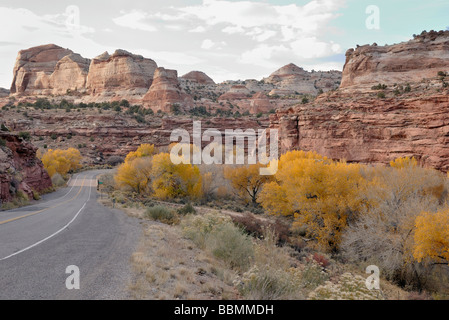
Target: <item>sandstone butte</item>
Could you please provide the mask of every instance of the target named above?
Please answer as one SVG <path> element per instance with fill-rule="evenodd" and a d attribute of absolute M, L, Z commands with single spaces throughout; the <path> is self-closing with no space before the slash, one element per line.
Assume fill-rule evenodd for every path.
<path fill-rule="evenodd" d="M 415 156 L 423 165 L 449 172 L 449 90 L 445 84 L 449 79 L 440 76 L 442 71 L 449 71 L 449 31 L 424 33 L 408 42 L 386 47 L 372 46 L 364 46 L 348 52 L 343 74 L 342 85 L 338 91 L 321 95 L 312 103 L 278 111 L 271 119 L 270 127 L 280 130 L 281 148 L 283 152 L 294 149 L 312 150 L 334 159 L 344 159 L 349 162 L 378 163 L 386 164 L 398 157 Z M 386 98 L 378 98 L 379 91 L 370 89 L 379 83 L 387 85 Z M 411 93 L 404 93 L 403 89 L 408 83 L 411 89 Z"/>
<path fill-rule="evenodd" d="M 12 200 L 12 195 L 18 190 L 25 192 L 31 198 L 33 198 L 33 191 L 40 192 L 53 186 L 51 180 L 43 166 L 42 162 L 36 158 L 36 154 L 37 148 L 30 143 L 24 141 L 17 136 L 10 133 L 0 131 L 0 139 L 6 142 L 6 147 L 0 147 L 0 203 L 8 202 Z"/>
<path fill-rule="evenodd" d="M 160 67 L 162 68 L 157 68 L 154 74 L 154 80 L 146 95 L 143 98 L 143 105 L 149 107 L 156 112 L 160 111 L 168 113 L 172 112 L 173 106 L 179 106 L 179 111 L 189 109 L 193 106 L 193 98 L 189 95 L 182 91 L 178 78 L 177 71 L 167 69 Z"/>

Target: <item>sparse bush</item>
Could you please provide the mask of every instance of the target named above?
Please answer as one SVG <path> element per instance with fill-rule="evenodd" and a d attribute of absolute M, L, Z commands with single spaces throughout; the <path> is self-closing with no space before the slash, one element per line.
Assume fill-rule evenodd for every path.
<path fill-rule="evenodd" d="M 446 72 L 442 71 L 439 71 L 438 74 L 438 76 L 443 77 L 447 76 L 446 75 Z"/>
<path fill-rule="evenodd" d="M 156 207 L 151 207 L 147 209 L 146 214 L 147 217 L 160 222 L 168 224 L 174 224 L 178 222 L 178 218 L 175 212 L 172 210 L 166 207 L 162 206 L 154 206 Z"/>
<path fill-rule="evenodd" d="M 18 136 L 24 140 L 28 141 L 31 139 L 31 135 L 30 132 L 19 132 Z"/>
<path fill-rule="evenodd" d="M 366 285 L 364 277 L 356 276 L 350 273 L 345 273 L 340 278 L 336 284 L 329 281 L 324 285 L 317 287 L 309 296 L 309 300 L 381 300 L 381 295 L 379 290 L 369 290 Z"/>
<path fill-rule="evenodd" d="M 302 272 L 301 279 L 301 283 L 303 287 L 310 289 L 314 289 L 323 284 L 329 279 L 329 276 L 321 265 L 313 259 L 313 256 L 306 259 L 306 264 Z"/>
<path fill-rule="evenodd" d="M 62 178 L 61 174 L 57 173 L 55 173 L 51 178 L 53 186 L 59 188 L 57 187 L 62 187 L 66 186 L 66 181 Z"/>
<path fill-rule="evenodd" d="M 228 223 L 232 223 L 231 218 L 220 214 L 207 213 L 207 214 L 201 216 L 197 215 L 191 215 L 187 217 L 182 220 L 181 225 L 183 232 L 186 237 L 190 239 L 200 248 L 204 249 L 206 245 L 206 239 L 209 234 L 214 231 L 221 226 Z"/>
<path fill-rule="evenodd" d="M 380 83 L 377 85 L 372 87 L 371 89 L 374 90 L 384 90 L 388 88 L 388 86 L 384 84 L 380 84 Z"/>
<path fill-rule="evenodd" d="M 9 130 L 2 122 L 0 129 L 0 130 L 5 132 L 9 132 Z"/>
<path fill-rule="evenodd" d="M 255 266 L 243 275 L 242 279 L 238 284 L 239 291 L 246 299 L 255 300 L 274 300 L 297 299 L 303 299 L 303 298 L 300 292 L 301 286 L 301 279 L 300 274 L 297 269 L 282 270 L 280 269 L 273 269 L 267 266 L 263 268 Z"/>
<path fill-rule="evenodd" d="M 181 215 L 196 214 L 196 210 L 190 202 L 183 207 L 179 209 L 177 211 L 179 215 Z"/>
<path fill-rule="evenodd" d="M 377 95 L 378 98 L 381 99 L 385 99 L 386 97 L 386 96 L 385 92 L 379 92 Z"/>
<path fill-rule="evenodd" d="M 6 145 L 6 141 L 4 139 L 0 138 L 0 147 L 5 147 Z"/>
<path fill-rule="evenodd" d="M 33 191 L 33 199 L 36 200 L 36 201 L 41 199 L 41 198 L 40 194 L 36 191 Z"/>
<path fill-rule="evenodd" d="M 254 250 L 251 238 L 245 234 L 242 230 L 231 223 L 226 223 L 207 235 L 206 240 L 206 249 L 212 253 L 216 257 L 226 262 L 231 268 L 235 268 L 241 270 L 247 270 L 249 267 L 254 256 Z"/>

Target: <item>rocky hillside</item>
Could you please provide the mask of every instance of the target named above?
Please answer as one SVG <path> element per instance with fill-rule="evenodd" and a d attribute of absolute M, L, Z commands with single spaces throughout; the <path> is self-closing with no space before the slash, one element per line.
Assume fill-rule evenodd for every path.
<path fill-rule="evenodd" d="M 341 89 L 321 95 L 314 102 L 279 111 L 271 117 L 271 127 L 280 129 L 282 151 L 295 149 L 312 150 L 335 159 L 345 159 L 350 162 L 377 163 L 386 164 L 398 157 L 415 156 L 423 165 L 449 172 L 449 72 L 444 71 L 449 69 L 449 31 L 425 33 L 406 43 L 390 46 L 364 46 L 357 49 L 348 51 Z"/>
<path fill-rule="evenodd" d="M 423 81 L 421 80 L 435 77 L 440 71 L 449 72 L 449 31 L 442 31 L 438 32 L 432 31 L 430 32 L 424 32 L 410 41 L 398 44 L 386 46 L 378 46 L 377 44 L 360 46 L 355 49 L 348 50 L 346 54 L 346 63 L 344 67 L 342 78 L 341 89 L 368 89 L 375 85 L 382 84 L 392 86 L 396 83 L 417 83 Z"/>
<path fill-rule="evenodd" d="M 16 135 L 6 132 L 0 131 L 0 203 L 4 203 L 12 200 L 19 190 L 25 192 L 31 199 L 33 196 L 33 191 L 39 192 L 52 187 L 52 183 L 40 160 L 36 158 L 36 152 L 37 148 L 30 143 L 24 141 Z"/>

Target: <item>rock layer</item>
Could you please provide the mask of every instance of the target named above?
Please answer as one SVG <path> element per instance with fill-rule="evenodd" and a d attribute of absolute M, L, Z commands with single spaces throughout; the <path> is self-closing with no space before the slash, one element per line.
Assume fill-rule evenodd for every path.
<path fill-rule="evenodd" d="M 312 105 L 298 106 L 271 116 L 271 127 L 280 130 L 280 143 L 282 153 L 293 149 L 312 150 L 334 159 L 345 159 L 350 162 L 373 163 L 380 163 L 387 164 L 398 157 L 413 156 L 420 160 L 423 165 L 439 169 L 445 171 L 449 171 L 449 118 L 447 112 L 449 108 L 449 95 L 445 93 L 404 99 L 390 99 L 382 100 L 370 98 L 353 100 L 343 99 L 334 96 L 331 103 L 324 99 L 318 100 Z"/>
<path fill-rule="evenodd" d="M 424 78 L 427 79 L 436 77 L 439 71 L 449 71 L 449 31 L 442 31 L 438 32 L 424 32 L 410 41 L 390 46 L 367 45 L 348 50 L 346 54 L 346 61 L 343 72 L 341 89 L 366 89 L 378 84 L 385 84 L 390 86 L 396 83 L 419 82 Z"/>
<path fill-rule="evenodd" d="M 8 133 L 0 131 L 0 139 L 6 143 L 6 146 L 0 146 L 0 202 L 10 202 L 19 189 L 24 192 L 31 198 L 33 197 L 33 191 L 39 192 L 52 187 L 52 182 L 41 161 L 36 158 L 36 147 L 29 143 L 21 140 L 18 136 Z"/>

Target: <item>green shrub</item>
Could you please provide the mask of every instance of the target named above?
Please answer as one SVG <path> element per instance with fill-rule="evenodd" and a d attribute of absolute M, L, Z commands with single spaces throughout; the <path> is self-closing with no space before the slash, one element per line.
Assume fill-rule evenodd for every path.
<path fill-rule="evenodd" d="M 56 140 L 57 139 L 57 135 L 54 133 L 52 134 L 51 135 L 51 139 Z"/>
<path fill-rule="evenodd" d="M 4 139 L 0 138 L 0 147 L 5 147 L 6 145 L 6 141 Z"/>
<path fill-rule="evenodd" d="M 182 215 L 195 214 L 197 213 L 196 210 L 190 202 L 183 207 L 181 208 L 177 211 L 179 215 Z"/>
<path fill-rule="evenodd" d="M 41 199 L 41 198 L 40 194 L 36 191 L 33 190 L 33 199 L 36 200 L 36 201 Z"/>
<path fill-rule="evenodd" d="M 9 129 L 3 124 L 1 124 L 0 129 L 0 130 L 5 132 L 9 132 Z"/>
<path fill-rule="evenodd" d="M 404 90 L 404 92 L 408 93 L 411 92 L 411 88 L 410 84 L 407 84 Z"/>
<path fill-rule="evenodd" d="M 443 77 L 447 76 L 446 75 L 446 72 L 442 71 L 439 71 L 438 74 L 438 76 Z"/>
<path fill-rule="evenodd" d="M 206 215 L 200 216 L 191 215 L 183 219 L 181 223 L 181 227 L 185 236 L 193 241 L 199 248 L 205 249 L 206 245 L 206 240 L 207 236 L 221 226 L 228 223 L 233 223 L 230 217 L 221 215 L 217 213 L 207 213 Z"/>
<path fill-rule="evenodd" d="M 147 209 L 146 214 L 147 217 L 153 220 L 159 221 L 163 223 L 170 224 L 175 224 L 178 220 L 176 213 L 172 210 L 166 207 L 162 206 L 155 206 Z"/>
<path fill-rule="evenodd" d="M 385 99 L 386 97 L 385 93 L 383 92 L 379 92 L 377 95 L 377 97 L 381 99 Z"/>
<path fill-rule="evenodd" d="M 51 178 L 53 186 L 56 187 L 62 187 L 66 186 L 66 182 L 63 178 L 59 173 L 55 173 Z"/>
<path fill-rule="evenodd" d="M 307 288 L 314 289 L 322 284 L 330 278 L 322 266 L 311 256 L 307 261 L 306 265 L 302 273 L 302 277 L 301 282 L 303 287 Z"/>
<path fill-rule="evenodd" d="M 301 276 L 297 269 L 292 269 L 286 270 L 269 268 L 269 266 L 261 267 L 255 266 L 243 275 L 242 279 L 238 286 L 240 292 L 246 299 L 253 300 L 276 300 L 303 299 L 301 292 Z"/>
<path fill-rule="evenodd" d="M 384 84 L 380 84 L 380 83 L 377 85 L 372 87 L 371 89 L 374 90 L 384 90 L 388 88 L 388 86 Z"/>
<path fill-rule="evenodd" d="M 216 257 L 227 263 L 232 268 L 242 270 L 246 270 L 250 267 L 254 254 L 254 249 L 252 241 L 250 237 L 232 223 L 226 223 L 207 235 L 206 240 L 206 249 L 212 253 Z"/>
<path fill-rule="evenodd" d="M 31 135 L 30 132 L 19 132 L 19 134 L 18 134 L 20 138 L 23 138 L 21 139 L 25 140 L 29 141 L 31 139 Z"/>

